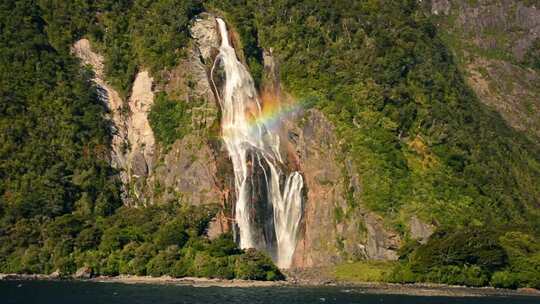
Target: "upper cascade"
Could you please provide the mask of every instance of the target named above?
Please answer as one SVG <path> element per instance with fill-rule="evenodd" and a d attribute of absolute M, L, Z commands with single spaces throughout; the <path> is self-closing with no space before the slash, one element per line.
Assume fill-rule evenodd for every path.
<path fill-rule="evenodd" d="M 226 24 L 222 19 L 217 18 L 221 39 L 221 45 L 211 73 L 219 61 L 225 71 L 225 81 L 218 99 L 222 110 L 222 136 L 234 167 L 236 197 L 235 214 L 237 236 L 241 248 L 255 248 L 267 251 L 282 269 L 290 266 L 296 245 L 303 207 L 302 197 L 303 181 L 302 175 L 297 171 L 287 175 L 283 170 L 283 160 L 279 150 L 280 140 L 278 128 L 275 123 L 269 124 L 263 112 L 262 105 L 252 78 L 245 66 L 238 60 L 235 51 L 230 42 Z"/>

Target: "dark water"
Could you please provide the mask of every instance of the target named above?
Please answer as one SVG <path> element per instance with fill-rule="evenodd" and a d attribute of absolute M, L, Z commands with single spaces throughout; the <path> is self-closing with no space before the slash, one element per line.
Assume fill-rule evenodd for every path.
<path fill-rule="evenodd" d="M 495 297 L 465 298 L 431 297 L 367 294 L 361 289 L 350 289 L 335 287 L 302 288 L 298 287 L 246 288 L 196 287 L 186 286 L 158 285 L 132 285 L 112 283 L 60 282 L 25 281 L 21 282 L 7 281 L 0 281 L 0 303 L 4 304 L 21 303 L 82 304 L 86 303 L 97 304 L 127 303 L 131 304 L 140 303 L 188 303 L 192 304 L 201 303 L 240 303 L 244 304 L 259 303 L 299 304 L 310 303 L 356 303 L 369 304 L 373 303 L 396 304 L 422 304 L 426 303 L 435 304 L 457 303 L 478 304 L 503 304 L 540 303 L 540 297 Z"/>

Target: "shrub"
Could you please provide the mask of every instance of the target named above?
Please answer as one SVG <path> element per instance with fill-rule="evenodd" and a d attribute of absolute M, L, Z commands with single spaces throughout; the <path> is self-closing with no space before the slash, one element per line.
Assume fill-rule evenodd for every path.
<path fill-rule="evenodd" d="M 119 250 L 117 250 L 107 255 L 109 256 L 107 256 L 102 262 L 101 267 L 100 265 L 101 274 L 111 276 L 115 276 L 119 274 L 120 274 L 121 255 Z"/>
<path fill-rule="evenodd" d="M 510 288 L 514 289 L 518 287 L 519 285 L 517 275 L 509 271 L 499 271 L 494 273 L 491 279 L 491 285 L 495 287 L 502 288 Z"/>
<path fill-rule="evenodd" d="M 279 270 L 273 263 L 271 259 L 265 254 L 254 249 L 248 249 L 244 255 L 239 256 L 236 262 L 235 269 L 236 277 L 241 279 L 252 280 L 280 280 L 285 279 L 283 275 Z"/>
<path fill-rule="evenodd" d="M 147 265 L 147 273 L 152 276 L 156 276 L 169 275 L 173 274 L 173 267 L 180 258 L 180 254 L 178 246 L 172 246 L 168 247 L 164 250 L 159 251 L 158 254 L 151 259 L 150 260 Z"/>
<path fill-rule="evenodd" d="M 219 236 L 216 239 L 212 240 L 208 247 L 209 254 L 215 257 L 224 257 L 232 255 L 237 255 L 243 253 L 237 246 L 233 239 L 233 234 L 227 233 Z"/>
<path fill-rule="evenodd" d="M 186 101 L 174 101 L 169 99 L 165 93 L 158 93 L 152 106 L 149 116 L 149 122 L 157 140 L 159 142 L 165 147 L 172 145 L 176 140 L 181 139 L 184 135 L 188 133 L 191 127 L 191 118 L 189 106 Z"/>
<path fill-rule="evenodd" d="M 445 266 L 436 267 L 424 275 L 419 277 L 424 281 L 454 285 L 479 286 L 484 286 L 488 282 L 488 278 L 482 271 L 480 267 L 476 266 L 466 266 L 449 265 Z"/>
<path fill-rule="evenodd" d="M 502 268 L 507 264 L 508 258 L 498 239 L 500 234 L 497 231 L 484 228 L 474 227 L 470 227 L 459 230 L 449 231 L 440 230 L 432 236 L 426 244 L 418 247 L 414 252 L 410 258 L 411 268 L 414 272 L 423 273 L 429 272 L 435 267 L 449 265 L 474 265 L 480 267 L 484 271 L 491 272 Z"/>
<path fill-rule="evenodd" d="M 155 241 L 156 245 L 160 248 L 163 249 L 169 246 L 174 245 L 182 248 L 189 238 L 189 237 L 186 231 L 188 227 L 180 220 L 182 219 L 177 219 L 173 221 L 162 226 L 161 227 L 156 234 Z"/>
<path fill-rule="evenodd" d="M 393 269 L 391 273 L 389 274 L 388 279 L 389 282 L 398 283 L 413 283 L 417 281 L 417 275 L 411 270 L 410 265 L 411 264 L 405 263 L 398 263 Z"/>

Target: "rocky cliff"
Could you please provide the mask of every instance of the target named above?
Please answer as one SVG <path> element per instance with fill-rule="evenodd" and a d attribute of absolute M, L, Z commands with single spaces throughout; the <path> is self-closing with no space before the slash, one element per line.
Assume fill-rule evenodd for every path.
<path fill-rule="evenodd" d="M 482 102 L 499 112 L 509 125 L 531 136 L 536 140 L 540 137 L 540 72 L 530 65 L 531 57 L 538 56 L 538 49 L 540 45 L 540 5 L 538 1 L 493 0 L 464 1 L 432 0 L 430 9 L 446 43 L 452 50 L 470 86 Z"/>
<path fill-rule="evenodd" d="M 217 108 L 206 72 L 207 68 L 202 61 L 210 58 L 201 56 L 201 52 L 208 56 L 204 48 L 216 47 L 206 40 L 201 49 L 195 43 L 189 50 L 189 55 L 176 67 L 167 73 L 167 79 L 156 86 L 148 70 L 143 70 L 136 74 L 128 99 L 123 101 L 113 87 L 109 85 L 103 73 L 103 57 L 92 50 L 88 39 L 83 39 L 74 44 L 73 51 L 82 61 L 93 69 L 95 74 L 94 80 L 102 93 L 101 96 L 110 111 L 111 133 L 113 134 L 111 164 L 119 170 L 121 179 L 125 187 L 124 192 L 125 203 L 131 205 L 166 202 L 179 196 L 195 204 L 208 203 L 218 203 L 221 199 L 221 192 L 216 184 L 216 169 L 213 149 L 210 145 L 210 136 L 206 136 L 217 119 Z M 191 103 L 190 110 L 192 132 L 166 148 L 157 144 L 148 118 L 157 92 L 167 92 L 171 98 L 179 102 Z M 204 25 L 197 28 L 204 32 Z M 207 33 L 213 33 L 207 29 Z"/>
<path fill-rule="evenodd" d="M 89 41 L 84 39 L 77 42 L 73 48 L 74 53 L 94 69 L 96 83 L 103 91 L 102 98 L 110 110 L 111 131 L 114 135 L 111 162 L 119 171 L 125 190 L 125 203 L 131 205 L 167 202 L 178 198 L 193 204 L 220 204 L 221 210 L 210 228 L 209 233 L 213 236 L 231 229 L 232 207 L 235 201 L 232 183 L 232 168 L 219 136 L 219 109 L 214 90 L 221 82 L 220 75 L 213 79 L 209 78 L 220 41 L 214 17 L 208 14 L 204 14 L 194 20 L 191 28 L 192 42 L 185 57 L 176 67 L 165 73 L 165 81 L 156 85 L 147 70 L 138 73 L 128 100 L 122 100 L 119 95 L 107 82 L 103 73 L 103 58 L 92 50 Z M 290 165 L 300 169 L 305 178 L 305 212 L 303 216 L 301 236 L 294 258 L 293 267 L 321 266 L 350 260 L 369 259 L 397 259 L 396 251 L 400 243 L 400 236 L 386 228 L 382 218 L 364 208 L 350 208 L 351 192 L 356 200 L 360 200 L 361 190 L 355 169 L 338 153 L 340 145 L 333 126 L 318 109 L 302 110 L 284 121 L 283 131 L 288 141 L 281 145 Z M 155 96 L 158 92 L 166 92 L 169 97 L 179 102 L 190 103 L 191 124 L 188 133 L 168 147 L 156 143 L 148 118 Z M 294 98 L 280 88 L 279 64 L 272 54 L 272 50 L 264 50 L 264 72 L 261 93 L 279 99 L 283 103 L 294 103 Z"/>
<path fill-rule="evenodd" d="M 154 136 L 149 124 L 147 114 L 152 105 L 154 97 L 152 86 L 153 81 L 147 71 L 141 71 L 136 76 L 130 97 L 127 101 L 123 100 L 115 89 L 107 83 L 103 70 L 103 57 L 92 50 L 89 39 L 81 39 L 74 44 L 72 50 L 75 55 L 80 58 L 83 64 L 88 65 L 95 73 L 94 81 L 98 88 L 102 101 L 106 104 L 109 111 L 110 131 L 112 135 L 111 152 L 110 160 L 113 167 L 119 170 L 119 175 L 124 187 L 124 201 L 128 204 L 132 204 L 134 198 L 146 201 L 141 192 L 141 187 L 152 168 L 155 146 Z"/>

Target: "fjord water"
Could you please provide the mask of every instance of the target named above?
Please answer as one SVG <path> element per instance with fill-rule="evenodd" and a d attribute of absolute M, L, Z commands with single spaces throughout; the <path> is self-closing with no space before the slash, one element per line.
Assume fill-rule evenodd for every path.
<path fill-rule="evenodd" d="M 361 289 L 351 289 L 336 287 L 317 287 L 311 288 L 297 287 L 243 288 L 201 287 L 162 285 L 128 284 L 110 283 L 29 281 L 0 281 L 0 303 L 7 304 L 31 304 L 35 303 L 46 304 L 117 304 L 146 304 L 153 303 L 166 304 L 170 303 L 209 304 L 239 303 L 246 304 L 263 304 L 268 303 L 283 304 L 305 304 L 309 303 L 340 304 L 351 303 L 372 304 L 376 303 L 395 304 L 512 304 L 529 304 L 538 303 L 539 297 L 473 297 L 461 298 L 439 297 L 428 297 L 393 295 L 370 294 Z"/>
<path fill-rule="evenodd" d="M 235 50 L 231 44 L 225 22 L 218 18 L 217 20 L 221 37 L 221 43 L 216 62 L 221 63 L 225 74 L 225 81 L 219 99 L 222 115 L 221 122 L 223 139 L 233 164 L 235 179 L 235 188 L 237 199 L 235 207 L 235 219 L 238 229 L 239 244 L 241 248 L 255 248 L 267 251 L 272 256 L 279 267 L 285 268 L 290 266 L 297 239 L 298 229 L 302 214 L 302 198 L 303 178 L 299 172 L 283 173 L 283 160 L 279 150 L 280 144 L 279 132 L 266 124 L 263 118 L 261 102 L 251 76 L 247 69 L 237 58 Z M 256 196 L 263 196 L 266 204 L 270 206 L 273 220 L 266 228 L 258 229 L 257 225 L 264 227 L 265 223 L 256 222 L 254 213 L 258 210 L 253 204 L 263 204 Z M 262 189 L 254 185 L 263 184 Z"/>

